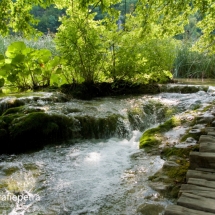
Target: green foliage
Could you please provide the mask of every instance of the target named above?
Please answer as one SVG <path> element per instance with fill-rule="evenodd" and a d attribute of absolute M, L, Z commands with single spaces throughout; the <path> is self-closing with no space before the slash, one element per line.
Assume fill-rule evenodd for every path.
<path fill-rule="evenodd" d="M 102 66 L 102 62 L 104 59 L 101 46 L 100 39 L 103 27 L 98 21 L 93 21 L 94 15 L 92 14 L 89 15 L 87 11 L 80 11 L 76 8 L 70 8 L 72 9 L 67 11 L 67 17 L 62 17 L 62 23 L 56 36 L 56 43 L 63 56 L 67 61 L 67 63 L 70 67 L 74 75 L 72 75 L 74 80 L 81 82 L 83 81 L 88 82 L 92 82 L 97 79 L 99 73 Z"/>
<path fill-rule="evenodd" d="M 51 58 L 52 56 L 50 51 L 46 49 L 42 49 L 38 50 L 32 48 L 26 47 L 25 42 L 15 42 L 8 46 L 6 53 L 4 61 L 1 65 L 0 70 L 0 76 L 5 79 L 5 81 L 18 88 L 22 90 L 27 89 L 35 89 L 41 86 L 50 86 L 50 81 L 51 75 L 53 71 L 57 70 L 60 59 L 57 57 Z"/>
<path fill-rule="evenodd" d="M 31 1 L 26 0 L 8 1 L 2 0 L 0 4 L 0 33 L 4 35 L 10 32 L 19 32 L 30 37 L 39 33 L 32 28 L 39 22 L 33 16 L 38 17 L 42 20 L 41 26 L 37 28 L 45 31 L 45 28 L 53 29 L 62 13 L 67 14 L 61 18 L 61 24 L 55 40 L 63 60 L 57 57 L 48 63 L 51 58 L 50 53 L 44 50 L 34 50 L 34 45 L 29 48 L 16 46 L 16 49 L 24 49 L 25 53 L 21 52 L 14 55 L 7 55 L 3 66 L 0 72 L 1 76 L 0 87 L 9 82 L 20 88 L 35 88 L 42 85 L 58 85 L 64 83 L 80 82 L 113 81 L 121 80 L 147 83 L 154 82 L 166 82 L 172 77 L 171 73 L 174 67 L 174 74 L 187 77 L 214 77 L 214 57 L 208 53 L 214 53 L 214 31 L 215 27 L 212 21 L 215 10 L 214 4 L 209 0 L 203 2 L 199 0 L 193 2 L 180 0 L 176 1 L 132 0 L 122 1 L 118 0 L 86 1 L 65 1 L 55 0 L 41 1 L 37 0 Z M 182 37 L 185 41 L 199 38 L 195 49 L 187 46 L 179 48 L 180 44 L 171 37 Z M 4 55 L 6 46 L 0 38 L 1 52 Z M 59 54 L 50 42 L 52 48 L 51 52 L 55 56 Z M 50 6 L 45 16 L 43 8 Z M 58 60 L 60 66 L 55 65 Z M 204 50 L 203 54 L 198 50 Z"/>
<path fill-rule="evenodd" d="M 193 146 L 185 148 L 168 147 L 167 147 L 162 150 L 161 156 L 165 158 L 165 159 L 169 159 L 169 157 L 174 156 L 185 158 L 189 158 L 190 151 L 197 151 L 199 149 L 199 145 L 194 145 L 196 146 Z"/>
<path fill-rule="evenodd" d="M 196 50 L 193 50 L 192 45 L 188 40 L 188 42 L 184 42 L 182 41 L 180 46 L 178 46 L 177 55 L 176 60 L 175 58 L 174 73 L 175 78 L 179 78 L 177 77 L 184 78 L 215 78 L 215 59 L 214 55 L 208 55 L 210 54 L 204 52 L 200 52 Z"/>
<path fill-rule="evenodd" d="M 108 80 L 130 80 L 148 83 L 153 81 L 160 82 L 164 82 L 170 79 L 172 75 L 170 71 L 173 65 L 175 54 L 175 50 L 176 42 L 173 40 L 169 41 L 166 39 L 157 40 L 153 39 L 154 31 L 152 31 L 143 41 L 142 33 L 142 28 L 140 24 L 134 27 L 133 19 L 136 19 L 135 23 L 137 23 L 138 15 L 127 17 L 126 25 L 124 25 L 124 29 L 118 25 L 119 12 L 111 7 L 110 9 L 102 21 L 98 21 L 94 20 L 95 16 L 93 13 L 89 14 L 87 9 L 80 12 L 78 4 L 73 4 L 73 6 L 68 8 L 67 13 L 68 16 L 62 18 L 62 23 L 56 36 L 56 43 L 63 56 L 67 61 L 67 63 L 70 67 L 72 79 L 79 82 L 93 82 L 97 80 L 104 80 L 104 76 Z"/>
<path fill-rule="evenodd" d="M 21 33 L 27 36 L 27 35 L 32 34 L 39 35 L 38 31 L 31 26 L 37 24 L 37 20 L 35 20 L 33 16 L 30 14 L 30 10 L 31 10 L 33 5 L 37 5 L 39 4 L 44 7 L 48 6 L 49 5 L 54 1 L 50 0 L 46 0 L 44 1 L 36 0 L 31 1 L 25 0 L 15 0 L 17 1 L 9 0 L 1 0 L 0 3 L 0 34 L 2 35 L 6 35 L 11 31 L 9 30 L 13 30 L 13 32 L 23 32 Z"/>
<path fill-rule="evenodd" d="M 31 14 L 33 14 L 35 18 L 36 18 L 40 21 L 38 21 L 38 25 L 35 26 L 35 28 L 42 32 L 46 34 L 49 33 L 56 33 L 57 31 L 57 29 L 60 25 L 59 17 L 61 17 L 65 12 L 65 10 L 61 10 L 57 9 L 54 5 L 50 5 L 52 6 L 45 8 L 38 6 L 33 7 Z"/>
<path fill-rule="evenodd" d="M 156 128 L 152 128 L 144 132 L 140 140 L 140 144 L 139 146 L 140 148 L 144 148 L 147 152 L 148 151 L 160 144 L 162 139 L 161 136 L 162 133 L 167 131 L 170 130 L 170 129 L 180 125 L 180 119 L 176 118 L 177 117 L 172 117 L 172 118 L 168 120 L 164 123 L 163 123 L 157 127 Z"/>

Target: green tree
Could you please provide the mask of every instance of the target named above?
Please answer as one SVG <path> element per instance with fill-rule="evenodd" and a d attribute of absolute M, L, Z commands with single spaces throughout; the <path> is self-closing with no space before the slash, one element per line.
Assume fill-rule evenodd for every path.
<path fill-rule="evenodd" d="M 174 56 L 174 46 L 175 41 L 167 42 L 172 37 L 184 33 L 184 28 L 187 24 L 191 30 L 194 23 L 196 27 L 201 32 L 200 37 L 196 44 L 196 51 L 204 51 L 205 55 L 213 54 L 215 50 L 215 33 L 214 35 L 215 25 L 213 21 L 215 13 L 215 3 L 211 0 L 206 0 L 202 1 L 198 0 L 193 1 L 181 0 L 139 0 L 131 10 L 128 6 L 131 1 L 107 0 L 81 0 L 77 1 L 59 0 L 48 0 L 44 1 L 36 0 L 31 1 L 25 0 L 10 1 L 2 0 L 0 3 L 0 34 L 7 34 L 12 30 L 15 32 L 20 31 L 26 35 L 39 33 L 32 26 L 38 22 L 30 12 L 33 6 L 38 5 L 44 7 L 53 4 L 59 9 L 66 9 L 66 14 L 62 19 L 62 23 L 57 34 L 56 41 L 59 49 L 66 60 L 66 63 L 70 66 L 72 79 L 79 81 L 93 82 L 99 78 L 103 73 L 109 78 L 114 80 L 119 79 L 128 79 L 142 77 L 148 77 L 155 81 L 169 76 L 169 72 L 172 68 L 172 60 Z M 54 24 L 57 20 L 51 15 L 44 18 L 44 23 Z M 94 12 L 99 10 L 103 12 L 103 20 L 97 21 Z M 121 14 L 124 20 L 121 29 L 117 24 Z M 200 19 L 192 20 L 198 12 Z M 123 6 L 125 11 L 120 14 L 119 9 L 122 11 Z M 66 74 L 65 77 L 71 77 Z"/>
<path fill-rule="evenodd" d="M 27 0 L 15 0 L 17 1 L 9 0 L 1 0 L 0 3 L 0 34 L 3 35 L 9 34 L 10 31 L 17 32 L 21 32 L 25 35 L 34 34 L 38 35 L 40 33 L 32 27 L 36 24 L 39 22 L 33 16 L 30 12 L 33 6 L 38 5 L 45 7 L 53 3 L 53 0 L 41 0 L 43 1 L 37 0 L 31 0 L 33 1 Z"/>
<path fill-rule="evenodd" d="M 74 81 L 94 82 L 97 78 L 102 66 L 102 60 L 104 56 L 101 46 L 100 39 L 102 32 L 104 28 L 100 21 L 94 21 L 94 14 L 89 14 L 88 10 L 84 10 L 80 11 L 78 8 L 79 5 L 74 5 L 67 9 L 67 16 L 62 18 L 62 25 L 60 26 L 55 40 L 58 48 L 63 56 L 67 60 L 67 64 L 70 66 Z"/>

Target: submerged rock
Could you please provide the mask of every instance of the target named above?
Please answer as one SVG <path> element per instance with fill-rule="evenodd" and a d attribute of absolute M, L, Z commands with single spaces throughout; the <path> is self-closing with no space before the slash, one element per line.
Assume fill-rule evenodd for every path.
<path fill-rule="evenodd" d="M 170 170 L 176 167 L 179 167 L 180 165 L 173 161 L 166 161 L 163 165 L 163 169 L 166 170 Z"/>
<path fill-rule="evenodd" d="M 142 214 L 143 215 L 157 215 L 163 211 L 164 210 L 164 206 L 156 204 L 145 204 L 147 203 L 140 205 L 137 210 L 137 212 Z"/>

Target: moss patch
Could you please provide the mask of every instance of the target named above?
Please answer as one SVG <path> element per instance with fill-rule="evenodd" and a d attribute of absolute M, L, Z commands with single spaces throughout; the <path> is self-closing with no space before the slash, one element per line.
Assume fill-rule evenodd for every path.
<path fill-rule="evenodd" d="M 148 152 L 154 147 L 156 147 L 161 143 L 162 139 L 162 133 L 166 132 L 166 131 L 170 130 L 170 129 L 180 125 L 181 123 L 180 119 L 176 117 L 172 117 L 172 118 L 168 120 L 164 123 L 155 128 L 150 129 L 144 132 L 140 140 L 140 144 L 139 146 L 140 148 L 144 148 L 146 152 Z"/>
<path fill-rule="evenodd" d="M 122 129 L 125 127 L 119 125 L 120 121 L 122 120 L 122 116 L 115 114 L 114 114 L 104 117 L 98 117 L 98 118 L 90 116 L 75 116 L 74 118 L 78 120 L 79 124 L 79 133 L 81 138 L 97 138 L 95 139 L 104 138 L 109 138 L 117 134 L 117 136 L 121 136 L 123 137 L 127 135 L 128 131 L 126 129 Z"/>
<path fill-rule="evenodd" d="M 63 140 L 70 138 L 107 138 L 111 137 L 115 135 L 124 137 L 129 134 L 125 127 L 119 125 L 123 120 L 121 116 L 116 114 L 109 115 L 105 117 L 95 117 L 83 115 L 71 117 L 68 117 L 64 115 L 54 114 L 50 115 L 39 109 L 30 109 L 23 107 L 14 107 L 6 110 L 0 118 L 0 142 L 4 147 L 0 147 L 0 153 L 17 153 L 34 150 L 41 149 L 45 145 L 52 143 L 56 143 L 56 141 Z"/>
<path fill-rule="evenodd" d="M 199 145 L 196 145 L 185 148 L 178 148 L 174 147 L 168 148 L 164 148 L 161 153 L 161 157 L 171 163 L 176 164 L 166 167 L 164 163 L 164 167 L 148 179 L 152 181 L 152 182 L 156 182 L 159 181 L 169 185 L 167 190 L 165 190 L 162 194 L 167 197 L 172 198 L 177 198 L 180 188 L 181 184 L 185 183 L 186 181 L 186 174 L 189 168 L 190 163 L 189 162 L 189 155 L 191 151 L 198 151 L 199 149 Z"/>
<path fill-rule="evenodd" d="M 5 102 L 5 105 L 0 106 L 0 115 L 3 114 L 7 109 L 23 106 L 24 104 L 24 102 L 17 99 L 13 99 L 9 100 Z"/>
<path fill-rule="evenodd" d="M 192 151 L 199 151 L 199 146 L 197 143 L 196 145 L 184 148 L 168 147 L 164 148 L 161 153 L 161 158 L 165 159 L 169 159 L 171 156 L 175 156 L 183 158 L 189 158 L 189 153 Z"/>
<path fill-rule="evenodd" d="M 0 142 L 5 146 L 0 148 L 0 153 L 13 153 L 22 152 L 30 150 L 34 150 L 40 148 L 46 144 L 54 142 L 73 136 L 73 125 L 74 121 L 65 116 L 59 115 L 50 115 L 45 113 L 39 109 L 26 109 L 23 107 L 14 107 L 6 110 L 0 118 Z"/>

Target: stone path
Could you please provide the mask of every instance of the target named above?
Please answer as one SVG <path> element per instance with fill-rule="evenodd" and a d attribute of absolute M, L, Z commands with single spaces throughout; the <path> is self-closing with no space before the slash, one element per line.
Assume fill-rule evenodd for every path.
<path fill-rule="evenodd" d="M 190 152 L 190 168 L 188 171 L 186 176 L 187 184 L 183 184 L 180 189 L 179 198 L 177 201 L 177 205 L 169 205 L 166 209 L 164 215 L 215 215 L 215 126 L 206 128 L 207 135 L 201 135 L 199 140 L 200 146 L 199 152 Z"/>

